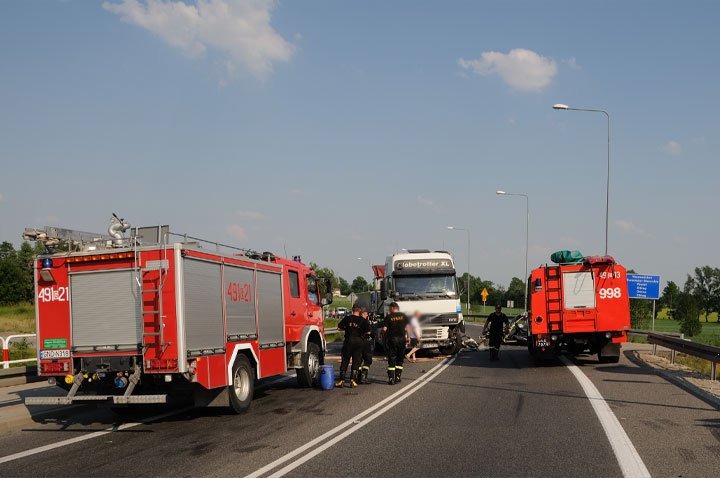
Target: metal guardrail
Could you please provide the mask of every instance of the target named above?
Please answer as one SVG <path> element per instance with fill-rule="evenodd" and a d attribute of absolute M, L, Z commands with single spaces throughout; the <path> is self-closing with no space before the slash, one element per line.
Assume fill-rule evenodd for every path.
<path fill-rule="evenodd" d="M 629 334 L 644 336 L 647 338 L 648 342 L 656 346 L 661 346 L 671 350 L 671 362 L 675 363 L 675 353 L 678 352 L 691 356 L 697 357 L 709 361 L 711 365 L 710 380 L 715 381 L 717 374 L 717 366 L 720 361 L 720 347 L 699 343 L 684 339 L 683 334 L 658 333 L 649 331 L 630 330 Z"/>
<path fill-rule="evenodd" d="M 37 357 L 33 358 L 14 360 L 9 360 L 9 346 L 12 341 L 16 339 L 23 338 L 36 338 L 36 334 L 15 334 L 4 338 L 0 336 L 0 342 L 2 345 L 2 361 L 0 361 L 0 364 L 2 364 L 2 368 L 6 369 L 10 368 L 10 364 L 29 362 L 33 362 L 37 361 Z"/>

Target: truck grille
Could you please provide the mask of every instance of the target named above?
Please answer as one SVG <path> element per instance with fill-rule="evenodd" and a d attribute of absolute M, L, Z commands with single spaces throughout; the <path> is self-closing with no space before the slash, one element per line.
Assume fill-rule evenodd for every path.
<path fill-rule="evenodd" d="M 448 338 L 448 329 L 443 327 L 436 328 L 422 328 L 422 336 L 423 340 L 444 340 Z"/>

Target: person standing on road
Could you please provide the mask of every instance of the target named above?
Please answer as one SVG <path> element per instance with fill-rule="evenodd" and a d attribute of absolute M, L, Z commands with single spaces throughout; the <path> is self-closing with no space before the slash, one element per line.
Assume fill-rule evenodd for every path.
<path fill-rule="evenodd" d="M 421 315 L 420 311 L 415 311 L 415 312 L 409 321 L 410 343 L 411 350 L 405 357 L 411 362 L 416 362 L 415 353 L 421 348 L 420 343 L 422 340 L 421 335 L 420 319 Z"/>
<path fill-rule="evenodd" d="M 509 320 L 507 316 L 502 313 L 502 308 L 500 304 L 495 305 L 495 312 L 489 315 L 484 325 L 482 334 L 485 335 L 488 328 L 489 328 L 489 340 L 490 360 L 499 360 L 499 355 L 500 347 L 503 341 L 503 337 L 507 331 L 509 324 Z"/>
<path fill-rule="evenodd" d="M 372 363 L 373 354 L 372 341 L 373 343 L 372 328 L 370 324 L 368 311 L 363 308 L 360 316 L 368 322 L 369 330 L 363 337 L 362 362 L 359 375 L 359 384 L 369 384 L 372 383 L 368 380 L 369 370 Z"/>
<path fill-rule="evenodd" d="M 344 383 L 345 374 L 347 370 L 351 357 L 352 363 L 350 384 L 353 388 L 357 386 L 359 370 L 362 359 L 362 355 L 364 343 L 363 336 L 370 332 L 370 328 L 368 320 L 360 316 L 362 309 L 359 305 L 352 305 L 352 314 L 345 317 L 339 322 L 337 329 L 345 332 L 340 369 L 338 379 L 335 384 L 336 387 L 342 387 Z"/>
<path fill-rule="evenodd" d="M 387 364 L 388 382 L 391 386 L 396 383 L 400 383 L 403 369 L 403 362 L 406 347 L 409 342 L 409 322 L 405 314 L 399 312 L 399 308 L 398 303 L 394 302 L 390 304 L 390 314 L 384 319 L 382 329 L 382 338 L 387 357 L 388 365 Z"/>

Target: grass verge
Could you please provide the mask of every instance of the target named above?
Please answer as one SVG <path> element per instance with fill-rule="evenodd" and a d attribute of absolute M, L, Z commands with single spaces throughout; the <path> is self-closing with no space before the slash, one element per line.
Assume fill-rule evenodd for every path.
<path fill-rule="evenodd" d="M 19 305 L 0 306 L 0 332 L 35 333 L 35 313 L 33 304 L 17 304 Z"/>

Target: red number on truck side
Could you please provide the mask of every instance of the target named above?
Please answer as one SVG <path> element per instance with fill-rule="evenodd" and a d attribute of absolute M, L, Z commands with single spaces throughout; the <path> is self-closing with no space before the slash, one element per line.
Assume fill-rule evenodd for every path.
<path fill-rule="evenodd" d="M 250 302 L 252 298 L 251 289 L 251 285 L 247 283 L 243 284 L 233 282 L 228 284 L 227 294 L 232 302 Z"/>

